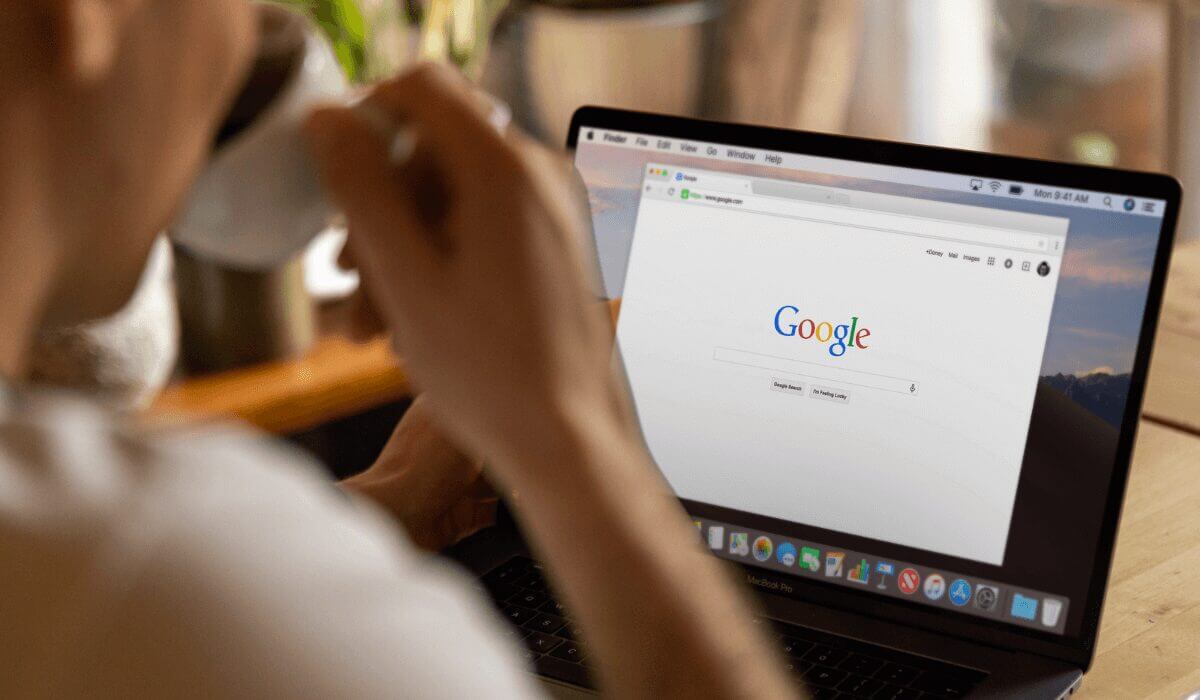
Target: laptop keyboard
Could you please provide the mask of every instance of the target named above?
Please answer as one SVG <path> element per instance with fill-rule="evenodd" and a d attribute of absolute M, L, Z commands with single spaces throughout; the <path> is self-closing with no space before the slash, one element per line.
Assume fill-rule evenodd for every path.
<path fill-rule="evenodd" d="M 963 698 L 986 677 L 985 673 L 806 628 L 755 618 L 756 622 L 770 627 L 769 635 L 783 650 L 786 667 L 814 698 L 897 700 L 913 698 Z M 593 689 L 587 648 L 579 642 L 580 632 L 568 611 L 554 599 L 538 563 L 526 557 L 514 557 L 483 576 L 483 585 L 510 624 L 509 633 L 523 645 L 525 657 L 542 676 Z"/>

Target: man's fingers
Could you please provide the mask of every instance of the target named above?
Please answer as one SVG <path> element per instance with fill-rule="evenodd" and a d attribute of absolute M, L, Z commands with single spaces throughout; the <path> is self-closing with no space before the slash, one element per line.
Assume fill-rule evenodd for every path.
<path fill-rule="evenodd" d="M 387 114 L 398 123 L 410 126 L 418 132 L 420 141 L 436 154 L 450 184 L 468 186 L 477 181 L 483 167 L 493 173 L 512 159 L 506 140 L 492 120 L 496 105 L 450 69 L 434 64 L 422 64 L 400 78 L 378 87 L 366 101 L 369 106 Z"/>
<path fill-rule="evenodd" d="M 339 252 L 337 259 L 337 264 L 340 269 L 347 272 L 351 272 L 358 269 L 358 265 L 350 245 L 344 245 Z"/>
<path fill-rule="evenodd" d="M 432 248 L 418 216 L 413 193 L 407 188 L 388 156 L 389 146 L 380 135 L 349 109 L 323 109 L 313 114 L 306 124 L 305 135 L 326 189 L 344 211 L 350 224 L 352 245 L 361 245 L 365 236 L 370 255 L 356 256 L 357 263 L 366 268 L 385 266 L 389 273 L 396 275 L 395 265 L 401 266 L 405 273 L 415 272 L 431 261 Z M 384 253 L 386 260 L 372 266 L 372 259 Z"/>
<path fill-rule="evenodd" d="M 386 324 L 372 302 L 363 284 L 359 289 L 348 299 L 344 302 L 347 306 L 347 321 L 344 331 L 352 341 L 362 343 L 371 341 L 387 333 L 388 329 Z"/>

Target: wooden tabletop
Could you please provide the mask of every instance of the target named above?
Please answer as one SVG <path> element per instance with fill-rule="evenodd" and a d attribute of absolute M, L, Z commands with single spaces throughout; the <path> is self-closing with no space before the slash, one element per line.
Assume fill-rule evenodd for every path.
<path fill-rule="evenodd" d="M 156 422 L 198 422 L 233 419 L 243 421 L 273 434 L 288 435 L 368 410 L 409 395 L 411 387 L 400 361 L 392 354 L 389 343 L 382 339 L 366 343 L 355 343 L 332 334 L 322 339 L 302 358 L 271 363 L 183 381 L 168 387 L 156 400 L 149 412 L 149 419 Z"/>
<path fill-rule="evenodd" d="M 1200 246 L 1192 245 L 1176 249 L 1154 352 L 1140 430 L 1120 528 L 1109 593 L 1103 617 L 1096 662 L 1084 680 L 1081 697 L 1179 699 L 1200 688 Z"/>
<path fill-rule="evenodd" d="M 1200 243 L 1178 247 L 1174 254 L 1151 367 L 1144 407 L 1144 416 L 1166 424 L 1176 425 L 1191 431 L 1200 432 Z"/>
<path fill-rule="evenodd" d="M 1076 698 L 1158 698 L 1178 700 L 1192 690 L 1200 690 L 1200 437 L 1146 420 L 1141 423 L 1118 539 L 1109 592 L 1103 616 L 1096 660 Z"/>

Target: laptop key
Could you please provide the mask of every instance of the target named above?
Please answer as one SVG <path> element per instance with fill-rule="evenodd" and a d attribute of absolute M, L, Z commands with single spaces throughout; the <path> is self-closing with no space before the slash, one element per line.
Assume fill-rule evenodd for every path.
<path fill-rule="evenodd" d="M 843 681 L 848 675 L 847 672 L 823 666 L 815 666 L 804 674 L 805 681 L 811 685 L 822 687 L 835 687 Z"/>
<path fill-rule="evenodd" d="M 894 663 L 886 663 L 875 675 L 875 677 L 887 683 L 898 685 L 910 685 L 921 674 L 920 670 L 912 667 Z"/>
<path fill-rule="evenodd" d="M 563 643 L 564 640 L 545 633 L 537 632 L 532 632 L 524 641 L 527 647 L 532 651 L 543 654 L 550 652 Z"/>
<path fill-rule="evenodd" d="M 858 675 L 851 674 L 842 683 L 837 686 L 840 691 L 857 697 L 866 698 L 870 698 L 884 685 L 882 681 Z"/>
<path fill-rule="evenodd" d="M 542 675 L 571 684 L 586 687 L 591 687 L 591 682 L 586 668 L 580 664 L 571 662 L 551 656 L 543 656 L 536 661 L 536 669 Z"/>
<path fill-rule="evenodd" d="M 509 604 L 515 605 L 526 608 L 535 609 L 540 607 L 549 600 L 549 597 L 543 593 L 528 591 L 521 591 L 508 598 L 505 602 Z"/>
<path fill-rule="evenodd" d="M 519 593 L 521 590 L 510 584 L 501 583 L 490 585 L 486 588 L 488 594 L 496 601 L 502 604 L 511 597 Z"/>
<path fill-rule="evenodd" d="M 489 586 L 497 584 L 511 584 L 516 580 L 523 576 L 529 571 L 530 567 L 528 560 L 517 559 L 513 559 L 508 562 L 494 569 L 483 577 L 484 584 Z"/>
<path fill-rule="evenodd" d="M 823 645 L 817 644 L 802 657 L 815 664 L 832 667 L 840 663 L 848 656 L 848 652 Z"/>
<path fill-rule="evenodd" d="M 540 592 L 545 591 L 547 587 L 545 581 L 539 572 L 531 572 L 520 578 L 514 584 L 521 588 Z"/>
<path fill-rule="evenodd" d="M 581 663 L 585 656 L 583 645 L 572 641 L 566 641 L 555 649 L 550 655 L 573 663 Z"/>
<path fill-rule="evenodd" d="M 873 696 L 872 700 L 910 700 L 926 696 L 922 692 L 913 688 L 889 685 L 886 685 Z"/>
<path fill-rule="evenodd" d="M 520 626 L 531 631 L 544 631 L 537 628 L 537 622 L 545 615 L 542 613 L 538 613 L 535 611 L 532 615 L 524 620 Z"/>
<path fill-rule="evenodd" d="M 958 698 L 965 697 L 973 687 L 972 683 L 967 680 L 944 674 L 929 672 L 922 675 L 911 687 L 945 698 Z"/>
<path fill-rule="evenodd" d="M 503 609 L 503 613 L 512 624 L 519 626 L 531 619 L 538 614 L 533 610 L 514 605 L 508 605 Z"/>
<path fill-rule="evenodd" d="M 786 655 L 800 657 L 814 647 L 813 643 L 785 636 L 782 640 L 782 649 Z"/>
<path fill-rule="evenodd" d="M 849 657 L 842 662 L 838 667 L 849 672 L 866 676 L 872 676 L 886 663 L 882 660 L 860 654 L 852 653 Z"/>
<path fill-rule="evenodd" d="M 556 600 L 549 599 L 538 609 L 542 612 L 548 613 L 562 617 L 567 617 L 565 607 Z"/>
<path fill-rule="evenodd" d="M 541 613 L 536 617 L 522 625 L 527 629 L 548 634 L 555 634 L 565 626 L 565 621 L 559 617 L 545 613 Z"/>
<path fill-rule="evenodd" d="M 801 675 L 814 666 L 810 663 L 799 659 L 787 659 L 784 664 L 784 669 L 792 674 Z"/>

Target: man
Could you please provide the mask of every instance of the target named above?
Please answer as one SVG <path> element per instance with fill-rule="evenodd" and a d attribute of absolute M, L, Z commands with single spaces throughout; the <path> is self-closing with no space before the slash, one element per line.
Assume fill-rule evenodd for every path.
<path fill-rule="evenodd" d="M 166 225 L 199 166 L 251 52 L 253 14 L 245 0 L 20 0 L 6 3 L 0 31 L 0 299 L 0 371 L 9 380 L 0 414 L 0 646 L 0 696 L 521 697 L 536 692 L 496 623 L 459 575 L 418 554 L 384 513 L 389 511 L 431 545 L 478 518 L 473 472 L 429 435 L 440 425 L 470 454 L 488 455 L 491 477 L 507 494 L 583 628 L 603 689 L 620 696 L 789 697 L 792 687 L 750 622 L 751 609 L 717 562 L 702 551 L 690 524 L 653 466 L 632 424 L 627 398 L 610 372 L 611 341 L 602 310 L 590 300 L 580 215 L 561 183 L 564 168 L 517 135 L 501 136 L 487 124 L 477 101 L 455 76 L 426 66 L 371 96 L 377 110 L 416 129 L 418 148 L 410 164 L 396 171 L 378 134 L 346 110 L 315 114 L 307 132 L 327 185 L 347 214 L 367 289 L 425 395 L 378 467 L 346 486 L 373 499 L 339 497 L 301 457 L 258 437 L 228 428 L 149 436 L 76 399 L 17 390 L 35 328 L 109 314 L 128 298 L 156 232 Z"/>

